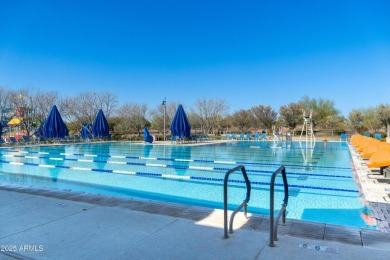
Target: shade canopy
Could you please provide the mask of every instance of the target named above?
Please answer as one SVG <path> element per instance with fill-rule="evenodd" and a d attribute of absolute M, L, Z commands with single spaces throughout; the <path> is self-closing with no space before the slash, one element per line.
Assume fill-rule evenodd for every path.
<path fill-rule="evenodd" d="M 43 128 L 44 133 L 44 137 L 49 138 L 62 138 L 68 135 L 69 133 L 68 129 L 61 116 L 56 106 L 57 105 L 54 105 L 51 110 L 47 118 Z"/>
<path fill-rule="evenodd" d="M 20 124 L 21 120 L 16 117 L 12 118 L 7 124 L 9 126 L 15 126 Z"/>
<path fill-rule="evenodd" d="M 191 127 L 189 121 L 183 108 L 181 104 L 180 104 L 172 121 L 170 128 L 173 137 L 174 136 L 179 137 L 179 138 L 190 137 Z"/>
<path fill-rule="evenodd" d="M 83 125 L 82 126 L 80 133 L 81 137 L 84 139 L 88 139 L 92 138 L 92 125 L 88 123 Z"/>
<path fill-rule="evenodd" d="M 109 126 L 106 118 L 101 108 L 98 112 L 94 122 L 92 126 L 92 130 L 94 137 L 108 137 L 109 135 Z"/>
<path fill-rule="evenodd" d="M 147 127 L 145 127 L 144 130 L 144 141 L 150 143 L 154 142 L 153 141 L 153 137 L 151 136 Z"/>

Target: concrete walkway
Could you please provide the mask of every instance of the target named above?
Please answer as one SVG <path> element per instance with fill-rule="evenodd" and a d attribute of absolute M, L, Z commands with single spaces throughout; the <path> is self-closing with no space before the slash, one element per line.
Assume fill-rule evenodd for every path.
<path fill-rule="evenodd" d="M 374 232 L 374 242 L 354 243 L 347 239 L 344 243 L 328 241 L 320 239 L 311 239 L 285 232 L 280 228 L 279 240 L 274 248 L 268 247 L 269 234 L 250 227 L 240 227 L 243 217 L 238 215 L 234 233 L 227 239 L 223 239 L 223 230 L 222 211 L 185 206 L 92 195 L 81 193 L 67 193 L 64 200 L 60 198 L 64 192 L 58 191 L 29 189 L 0 185 L 0 259 L 318 259 L 390 259 L 390 234 Z M 370 241 L 370 232 L 358 239 Z"/>

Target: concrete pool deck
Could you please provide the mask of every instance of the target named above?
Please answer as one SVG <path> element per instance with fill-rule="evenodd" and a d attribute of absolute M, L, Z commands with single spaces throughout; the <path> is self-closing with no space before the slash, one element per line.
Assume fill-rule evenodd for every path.
<path fill-rule="evenodd" d="M 268 247 L 269 237 L 269 222 L 267 217 L 251 214 L 247 220 L 242 214 L 236 216 L 234 227 L 235 232 L 227 239 L 223 239 L 223 211 L 198 207 L 105 196 L 69 191 L 37 188 L 0 182 L 0 242 L 1 248 L 0 259 L 287 259 L 390 259 L 390 234 L 375 230 L 351 228 L 288 219 L 285 226 L 279 225 L 276 247 Z"/>

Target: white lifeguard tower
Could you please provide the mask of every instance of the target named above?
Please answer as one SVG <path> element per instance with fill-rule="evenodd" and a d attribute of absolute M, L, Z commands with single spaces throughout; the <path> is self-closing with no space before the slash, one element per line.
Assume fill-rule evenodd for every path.
<path fill-rule="evenodd" d="M 304 130 L 306 133 L 306 142 L 310 140 L 310 142 L 315 142 L 315 136 L 313 130 L 312 112 L 314 111 L 310 110 L 310 114 L 306 116 L 306 112 L 307 111 L 303 110 L 303 117 L 304 121 L 301 134 L 300 137 L 300 141 L 301 141 Z"/>
<path fill-rule="evenodd" d="M 279 127 L 278 130 L 276 126 L 272 126 L 273 133 L 274 139 L 275 141 L 280 142 L 278 141 L 283 141 L 283 134 L 282 136 L 283 131 L 283 127 Z"/>

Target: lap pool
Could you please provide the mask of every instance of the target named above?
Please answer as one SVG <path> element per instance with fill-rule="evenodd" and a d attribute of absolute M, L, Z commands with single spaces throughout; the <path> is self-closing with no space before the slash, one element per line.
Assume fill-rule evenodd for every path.
<path fill-rule="evenodd" d="M 243 141 L 193 146 L 186 145 L 146 145 L 138 143 L 118 142 L 73 144 L 47 146 L 13 147 L 0 149 L 0 181 L 5 182 L 44 187 L 66 189 L 111 195 L 171 202 L 215 208 L 223 208 L 223 181 L 226 171 L 240 164 L 245 165 L 252 188 L 251 199 L 248 206 L 249 212 L 269 215 L 269 185 L 271 174 L 283 164 L 286 168 L 290 194 L 287 214 L 287 218 L 306 220 L 347 226 L 376 228 L 365 222 L 364 217 L 367 210 L 363 203 L 352 173 L 350 153 L 346 142 L 319 142 L 310 144 L 297 142 Z M 241 172 L 231 174 L 229 185 L 229 204 L 233 210 L 242 202 L 246 194 L 246 187 Z M 276 186 L 275 193 L 275 208 L 279 208 L 284 195 L 282 186 Z M 280 175 L 275 181 L 279 185 L 283 183 Z"/>

